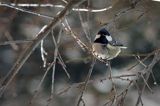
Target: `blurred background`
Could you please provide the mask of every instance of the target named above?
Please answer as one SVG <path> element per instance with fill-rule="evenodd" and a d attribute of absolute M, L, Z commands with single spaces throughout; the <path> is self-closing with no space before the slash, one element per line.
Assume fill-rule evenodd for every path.
<path fill-rule="evenodd" d="M 149 0 L 140 0 L 138 3 L 137 0 L 89 0 L 80 5 L 79 8 L 102 9 L 111 6 L 113 7 L 103 12 L 83 12 L 71 11 L 66 17 L 70 25 L 71 29 L 75 32 L 79 39 L 89 47 L 90 45 L 86 38 L 86 33 L 93 42 L 96 32 L 102 27 L 106 27 L 115 39 L 123 43 L 127 48 L 116 58 L 111 61 L 112 71 L 113 76 L 120 75 L 131 74 L 135 72 L 140 71 L 144 68 L 142 65 L 138 65 L 130 71 L 126 71 L 137 62 L 133 54 L 147 54 L 160 48 L 160 2 Z M 55 94 L 53 100 L 48 100 L 51 94 L 52 70 L 51 68 L 38 91 L 38 95 L 35 97 L 35 91 L 46 70 L 43 66 L 41 55 L 40 45 L 34 50 L 17 75 L 9 86 L 4 94 L 0 99 L 0 106 L 46 106 L 47 104 L 50 106 L 75 106 L 81 90 L 81 87 L 79 83 L 84 81 L 87 75 L 91 62 L 91 56 L 81 48 L 73 38 L 64 29 L 60 23 L 53 30 L 53 34 L 57 40 L 59 31 L 63 29 L 59 47 L 59 51 L 66 66 L 66 68 L 70 75 L 70 79 L 68 78 L 59 62 L 56 62 L 55 79 Z M 20 54 L 31 40 L 33 40 L 42 27 L 50 22 L 50 19 L 34 15 L 1 5 L 1 3 L 12 4 L 10 3 L 25 4 L 37 4 L 66 5 L 64 0 L 0 0 L 0 73 L 0 79 L 2 80 L 7 74 L 16 61 Z M 101 106 L 105 104 L 112 93 L 111 94 L 112 84 L 111 80 L 102 80 L 108 76 L 108 68 L 101 62 L 97 60 L 92 73 L 91 80 L 83 97 L 84 100 L 87 106 Z M 160 80 L 160 64 L 159 62 L 153 67 L 154 80 L 152 76 L 149 78 L 148 83 L 154 92 L 152 94 L 147 88 L 142 97 L 144 106 L 159 106 L 160 92 L 159 88 Z M 64 8 L 54 7 L 39 7 L 18 7 L 33 12 L 53 17 Z M 50 33 L 44 40 L 44 48 L 47 53 L 45 56 L 48 65 L 54 60 L 54 53 L 55 47 Z M 138 91 L 134 84 L 129 89 L 125 101 L 124 106 L 135 106 L 138 96 Z M 116 88 L 119 93 L 125 89 L 129 83 L 125 80 L 116 79 L 118 80 L 114 80 Z M 18 41 L 16 40 L 22 41 L 19 43 L 6 44 L 7 41 Z M 153 57 L 152 56 L 144 62 L 147 66 L 151 61 Z M 139 84 L 144 83 L 140 78 L 138 81 Z M 127 77 L 130 79 L 136 79 L 136 77 Z M 140 56 L 141 60 L 146 56 Z M 28 103 L 32 101 L 32 104 Z"/>

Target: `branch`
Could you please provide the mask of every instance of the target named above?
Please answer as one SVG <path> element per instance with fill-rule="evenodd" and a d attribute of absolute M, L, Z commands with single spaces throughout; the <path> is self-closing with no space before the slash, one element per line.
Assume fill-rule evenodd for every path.
<path fill-rule="evenodd" d="M 152 70 L 155 65 L 159 60 L 160 62 L 160 52 L 158 51 L 159 52 L 155 52 L 155 55 L 152 61 L 149 65 L 147 65 L 149 66 L 144 69 L 145 73 L 143 73 L 147 75 L 146 76 L 145 82 L 147 82 L 149 78 L 152 73 Z M 147 86 L 149 85 L 145 83 L 144 84 L 142 88 L 141 92 L 139 92 L 139 96 L 137 101 L 136 106 L 138 106 L 141 101 L 141 96 L 144 91 L 146 87 Z M 148 88 L 149 88 L 149 87 L 148 86 Z"/>
<path fill-rule="evenodd" d="M 34 4 L 20 3 L 15 3 L 17 4 L 13 3 L 8 3 L 0 2 L 0 6 L 4 6 L 12 8 L 15 7 L 13 8 L 26 7 L 45 7 L 56 8 L 60 8 L 64 9 L 65 7 L 66 6 L 60 5 L 56 5 L 48 3 L 44 4 Z M 91 12 L 95 13 L 102 12 L 106 11 L 112 8 L 112 6 L 108 6 L 110 7 L 107 7 L 99 9 L 84 8 L 72 8 L 73 11 L 87 12 Z"/>
<path fill-rule="evenodd" d="M 15 40 L 13 41 L 9 40 L 11 41 L 6 41 L 0 42 L 0 46 L 6 45 L 15 44 L 27 43 L 31 43 L 33 41 L 31 40 Z"/>
<path fill-rule="evenodd" d="M 85 103 L 83 99 L 83 95 L 86 89 L 90 78 L 94 67 L 96 61 L 94 57 L 93 56 L 91 66 L 88 73 L 85 81 L 83 86 L 82 91 L 78 100 L 77 106 L 80 106 L 81 101 L 85 106 Z"/>
<path fill-rule="evenodd" d="M 54 45 L 55 45 L 54 56 L 53 62 L 56 63 L 57 61 L 59 50 L 58 49 L 60 42 L 61 37 L 62 33 L 61 35 L 62 29 L 61 27 L 58 35 L 57 42 L 56 40 L 53 33 L 53 29 L 52 32 L 52 37 Z M 52 69 L 52 77 L 51 90 L 51 94 L 47 104 L 47 106 L 49 105 L 51 101 L 55 94 L 54 95 L 55 89 L 55 73 L 56 69 L 55 71 L 56 67 L 56 64 L 53 64 Z M 69 75 L 68 73 L 67 75 Z M 69 77 L 70 79 L 70 76 Z"/>
<path fill-rule="evenodd" d="M 23 51 L 20 55 L 16 62 L 11 69 L 9 73 L 2 82 L 0 86 L 0 98 L 8 86 L 14 78 L 18 73 L 21 68 L 26 61 L 34 50 L 39 44 L 41 41 L 42 40 L 46 37 L 52 28 L 55 27 L 58 22 L 60 22 L 61 19 L 62 21 L 62 17 L 63 19 L 65 15 L 66 16 L 68 11 L 76 4 L 81 3 L 79 2 L 84 0 L 71 0 L 61 12 L 56 16 L 54 18 L 50 23 L 51 24 L 48 24 L 42 31 L 41 30 L 39 34 L 37 34 L 36 38 L 29 44 L 28 45 Z"/>

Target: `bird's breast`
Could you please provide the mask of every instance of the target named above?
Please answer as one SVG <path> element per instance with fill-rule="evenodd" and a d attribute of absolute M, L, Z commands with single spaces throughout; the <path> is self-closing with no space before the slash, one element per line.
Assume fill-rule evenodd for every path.
<path fill-rule="evenodd" d="M 98 43 L 94 43 L 92 46 L 93 50 L 93 54 L 97 57 L 101 59 L 105 59 L 108 58 L 108 50 L 106 49 L 106 45 L 103 45 Z"/>
<path fill-rule="evenodd" d="M 94 43 L 93 46 L 93 54 L 97 57 L 101 59 L 105 59 L 110 60 L 116 57 L 121 51 L 122 50 L 118 47 L 114 46 L 107 44 L 109 45 L 103 45 L 98 43 Z"/>

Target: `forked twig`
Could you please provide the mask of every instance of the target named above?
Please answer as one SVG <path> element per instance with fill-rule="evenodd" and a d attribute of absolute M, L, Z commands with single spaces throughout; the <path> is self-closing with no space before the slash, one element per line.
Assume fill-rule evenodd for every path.
<path fill-rule="evenodd" d="M 152 69 L 155 65 L 160 59 L 160 52 L 159 51 L 155 52 L 155 53 L 154 57 L 152 61 L 149 65 L 147 65 L 149 66 L 144 69 L 145 71 L 145 73 L 144 73 L 146 76 L 145 82 L 146 82 L 147 82 L 152 72 Z M 136 103 L 136 106 L 138 106 L 141 101 L 141 96 L 145 89 L 147 85 L 146 84 L 146 83 L 144 83 L 144 84 L 141 91 L 139 92 L 139 96 Z"/>

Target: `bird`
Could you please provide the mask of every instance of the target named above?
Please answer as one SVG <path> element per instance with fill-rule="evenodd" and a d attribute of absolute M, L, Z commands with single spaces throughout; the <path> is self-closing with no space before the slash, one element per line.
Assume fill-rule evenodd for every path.
<path fill-rule="evenodd" d="M 125 49 L 128 47 L 122 46 L 124 45 L 114 39 L 111 35 L 106 29 L 107 28 L 103 28 L 99 30 L 95 37 L 94 41 L 92 45 L 93 55 L 97 58 L 101 60 L 106 60 L 108 61 L 117 57 L 121 51 L 121 49 Z"/>

